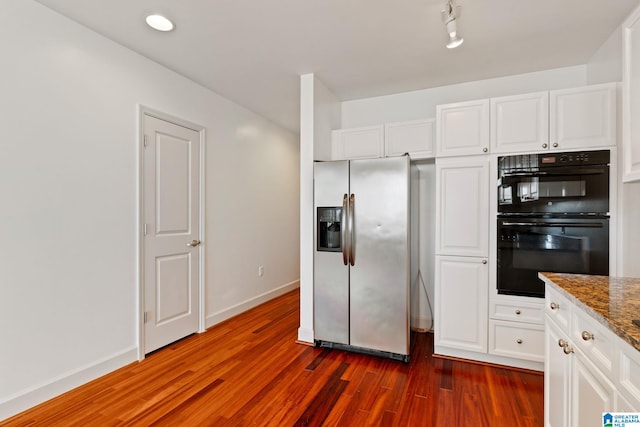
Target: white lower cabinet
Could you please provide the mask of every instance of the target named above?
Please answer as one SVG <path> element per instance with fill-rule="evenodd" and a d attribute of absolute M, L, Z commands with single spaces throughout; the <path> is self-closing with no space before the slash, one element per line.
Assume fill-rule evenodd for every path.
<path fill-rule="evenodd" d="M 544 325 L 529 324 L 507 321 L 489 320 L 489 354 L 541 362 L 544 361 Z"/>
<path fill-rule="evenodd" d="M 544 423 L 545 427 L 565 427 L 569 426 L 569 398 L 570 382 L 571 360 L 564 352 L 564 348 L 563 343 L 569 339 L 555 323 L 547 319 L 545 333 L 545 361 L 544 384 Z"/>
<path fill-rule="evenodd" d="M 630 404 L 622 395 L 618 395 L 617 398 L 616 412 L 634 412 L 633 405 Z"/>
<path fill-rule="evenodd" d="M 640 352 L 623 342 L 619 351 L 619 365 L 618 370 L 619 374 L 618 383 L 618 391 L 636 411 L 640 411 Z"/>
<path fill-rule="evenodd" d="M 435 291 L 435 310 L 434 339 L 435 345 L 462 350 L 487 353 L 488 285 L 488 267 L 486 258 L 443 256 L 437 256 L 435 277 L 437 285 Z"/>
<path fill-rule="evenodd" d="M 640 353 L 584 311 L 559 294 L 555 289 L 547 285 L 546 289 L 545 320 L 545 362 L 544 381 L 545 427 L 577 427 L 602 425 L 602 412 L 640 412 Z"/>
<path fill-rule="evenodd" d="M 601 425 L 602 417 L 603 412 L 615 411 L 614 400 L 615 402 L 615 388 L 612 382 L 594 365 L 589 360 L 583 353 L 576 349 L 574 353 L 567 356 L 571 358 L 571 375 L 572 381 L 570 389 L 572 394 L 571 401 L 570 425 L 576 427 Z"/>
<path fill-rule="evenodd" d="M 544 309 L 542 301 L 533 298 L 498 295 L 492 298 L 490 304 L 489 339 L 489 354 L 536 362 L 544 362 Z"/>
<path fill-rule="evenodd" d="M 567 426 L 578 427 L 594 425 L 600 425 L 603 412 L 615 411 L 615 388 L 612 381 L 604 374 L 574 345 L 567 332 L 562 330 L 552 321 L 547 318 L 546 330 L 545 373 L 545 427 L 556 427 Z"/>

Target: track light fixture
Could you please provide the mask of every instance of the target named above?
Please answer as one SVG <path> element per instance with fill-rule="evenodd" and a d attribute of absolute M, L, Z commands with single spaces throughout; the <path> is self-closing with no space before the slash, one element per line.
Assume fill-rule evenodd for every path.
<path fill-rule="evenodd" d="M 458 35 L 457 28 L 456 19 L 460 11 L 460 7 L 455 5 L 455 0 L 447 0 L 444 7 L 444 10 L 442 10 L 442 19 L 445 24 L 447 32 L 449 36 L 449 40 L 445 47 L 452 49 L 457 47 L 463 43 L 464 39 Z"/>

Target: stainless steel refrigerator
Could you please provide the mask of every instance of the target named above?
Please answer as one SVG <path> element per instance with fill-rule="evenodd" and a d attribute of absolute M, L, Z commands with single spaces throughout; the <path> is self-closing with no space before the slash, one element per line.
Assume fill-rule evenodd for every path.
<path fill-rule="evenodd" d="M 408 155 L 403 157 L 314 163 L 315 244 L 314 261 L 314 332 L 316 345 L 372 353 L 407 361 L 410 353 L 409 290 L 410 284 L 410 242 L 409 238 L 410 220 L 410 161 Z"/>

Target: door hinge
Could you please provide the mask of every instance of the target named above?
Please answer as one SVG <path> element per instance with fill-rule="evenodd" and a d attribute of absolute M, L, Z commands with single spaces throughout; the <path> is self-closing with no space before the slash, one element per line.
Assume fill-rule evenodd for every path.
<path fill-rule="evenodd" d="M 147 147 L 148 145 L 148 136 L 146 135 L 144 135 L 143 139 L 143 143 L 144 147 Z"/>
<path fill-rule="evenodd" d="M 148 320 L 148 312 L 145 311 L 143 317 L 143 322 L 146 324 Z"/>

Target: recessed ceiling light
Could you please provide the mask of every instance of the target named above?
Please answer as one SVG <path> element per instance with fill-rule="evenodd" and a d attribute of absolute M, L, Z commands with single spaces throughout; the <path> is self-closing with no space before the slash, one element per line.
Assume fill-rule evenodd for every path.
<path fill-rule="evenodd" d="M 151 27 L 159 31 L 167 32 L 174 29 L 174 25 L 172 21 L 165 17 L 157 14 L 153 14 L 146 17 L 146 23 Z"/>

